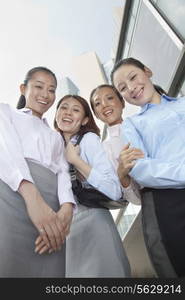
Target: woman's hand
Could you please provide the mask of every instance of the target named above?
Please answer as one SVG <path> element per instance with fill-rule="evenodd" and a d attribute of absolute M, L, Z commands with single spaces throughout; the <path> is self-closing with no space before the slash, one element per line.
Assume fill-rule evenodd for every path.
<path fill-rule="evenodd" d="M 69 233 L 73 215 L 73 204 L 71 203 L 64 203 L 61 207 L 59 211 L 57 213 L 57 219 L 58 225 L 61 229 L 61 233 L 63 237 L 62 242 L 63 243 L 66 237 Z M 55 250 L 51 247 L 48 248 L 48 247 L 43 239 L 41 235 L 36 239 L 35 246 L 35 252 L 36 252 L 40 254 L 47 252 L 51 253 Z M 61 248 L 57 249 L 60 250 L 60 249 Z"/>
<path fill-rule="evenodd" d="M 144 157 L 144 153 L 139 149 L 135 148 L 128 148 L 130 147 L 130 143 L 129 143 L 125 145 L 122 150 L 119 157 L 119 163 L 117 171 L 119 178 L 123 186 L 125 187 L 129 186 L 130 182 L 130 178 L 128 174 L 135 164 L 136 163 L 136 159 L 142 158 Z"/>
<path fill-rule="evenodd" d="M 61 229 L 57 221 L 57 213 L 52 210 L 46 203 L 35 186 L 35 185 L 30 182 L 23 180 L 20 185 L 18 191 L 24 199 L 26 204 L 28 214 L 31 220 L 37 229 L 38 231 L 48 248 L 52 247 L 55 250 L 60 247 L 63 237 L 61 234 Z"/>
<path fill-rule="evenodd" d="M 69 141 L 66 147 L 66 158 L 69 163 L 74 164 L 75 162 L 79 157 L 80 152 L 80 148 L 79 145 L 75 146 Z"/>

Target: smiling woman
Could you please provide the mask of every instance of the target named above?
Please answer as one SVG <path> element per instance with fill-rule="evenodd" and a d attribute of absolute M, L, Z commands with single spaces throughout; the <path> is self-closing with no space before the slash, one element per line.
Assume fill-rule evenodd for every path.
<path fill-rule="evenodd" d="M 125 106 L 125 102 L 120 94 L 114 86 L 105 84 L 97 87 L 92 91 L 90 95 L 90 99 L 91 107 L 95 114 L 98 119 L 99 119 L 107 125 L 108 137 L 103 141 L 103 145 L 116 172 L 118 172 L 122 186 L 123 193 L 123 197 L 128 201 L 134 204 L 140 204 L 140 196 L 137 184 L 128 176 L 129 169 L 128 168 L 123 171 L 123 169 L 119 162 L 119 156 L 124 146 L 123 142 L 120 136 L 120 127 L 123 122 L 123 110 Z M 142 157 L 142 152 L 138 149 L 134 149 L 132 154 L 132 158 Z M 120 168 L 122 172 L 120 174 Z"/>
<path fill-rule="evenodd" d="M 47 111 L 54 102 L 57 83 L 54 73 L 45 67 L 36 67 L 29 71 L 24 82 L 20 87 L 22 94 L 18 104 L 19 110 L 12 108 L 7 104 L 0 103 L 0 123 L 1 127 L 0 136 L 0 201 L 0 227 L 5 229 L 0 231 L 0 277 L 65 277 L 65 238 L 69 230 L 72 217 L 73 209 L 75 202 L 73 197 L 67 163 L 63 155 L 64 149 L 64 143 L 60 134 L 49 128 L 46 120 L 42 118 L 43 114 Z M 36 238 L 41 235 L 49 250 L 50 246 L 55 252 L 51 255 L 41 256 L 37 254 L 37 247 L 34 252 Z"/>
<path fill-rule="evenodd" d="M 128 260 L 123 247 L 122 242 L 111 214 L 109 210 L 104 208 L 97 208 L 96 203 L 96 194 L 92 198 L 92 206 L 88 207 L 78 203 L 78 193 L 76 199 L 78 206 L 78 210 L 74 217 L 69 235 L 66 242 L 66 277 L 130 277 L 130 268 Z M 55 120 L 55 127 L 65 139 L 66 143 L 66 155 L 68 162 L 74 166 L 77 171 L 78 178 L 82 185 L 88 188 L 94 188 L 114 200 L 120 199 L 121 195 L 121 191 L 118 179 L 110 163 L 102 146 L 99 135 L 99 129 L 96 124 L 87 101 L 82 97 L 75 95 L 66 95 L 58 102 Z M 74 146 L 79 137 L 83 136 L 79 146 Z"/>
<path fill-rule="evenodd" d="M 185 160 L 185 149 L 184 145 L 185 137 L 185 97 L 173 98 L 168 96 L 163 92 L 161 88 L 155 86 L 151 80 L 152 71 L 147 68 L 143 63 L 134 58 L 130 57 L 122 60 L 115 65 L 112 74 L 112 82 L 125 100 L 130 103 L 141 107 L 140 112 L 126 119 L 121 126 L 121 136 L 123 143 L 130 143 L 130 147 L 126 151 L 127 156 L 134 146 L 143 150 L 144 155 L 141 159 L 137 159 L 134 164 L 130 167 L 129 174 L 138 183 L 145 188 L 142 192 L 142 207 L 143 229 L 148 250 L 159 277 L 185 277 L 185 257 L 184 253 L 185 245 L 184 231 L 185 225 Z M 124 164 L 125 153 L 121 153 L 121 159 L 123 166 Z"/>

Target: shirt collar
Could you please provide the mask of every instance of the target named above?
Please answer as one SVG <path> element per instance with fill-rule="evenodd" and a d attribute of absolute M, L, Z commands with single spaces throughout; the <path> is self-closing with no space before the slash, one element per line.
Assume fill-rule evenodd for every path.
<path fill-rule="evenodd" d="M 177 99 L 177 98 L 166 96 L 168 95 L 163 94 L 162 96 L 161 94 L 161 103 L 165 103 L 167 101 L 176 101 Z M 150 103 L 146 103 L 143 107 L 142 105 L 140 112 L 137 114 L 142 114 L 151 107 L 156 105 L 158 104 Z"/>
<path fill-rule="evenodd" d="M 118 124 L 111 126 L 107 127 L 107 128 L 109 135 L 109 136 L 114 137 L 118 137 L 120 134 L 120 125 L 122 124 Z"/>
<path fill-rule="evenodd" d="M 24 107 L 24 108 L 19 109 L 19 111 L 21 111 L 30 115 L 34 115 L 32 113 L 32 110 L 29 108 Z M 43 121 L 44 125 L 45 124 L 49 127 L 50 127 L 48 122 L 46 118 L 44 117 L 43 117 L 39 120 Z"/>

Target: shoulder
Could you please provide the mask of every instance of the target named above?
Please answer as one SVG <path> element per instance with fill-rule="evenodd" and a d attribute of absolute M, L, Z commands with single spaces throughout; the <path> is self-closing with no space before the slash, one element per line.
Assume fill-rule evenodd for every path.
<path fill-rule="evenodd" d="M 13 114 L 14 113 L 18 111 L 17 109 L 6 103 L 0 103 L 0 113 L 4 114 L 2 115 L 4 116 L 9 118 L 9 117 L 11 118 Z"/>
<path fill-rule="evenodd" d="M 84 135 L 80 143 L 80 148 L 84 154 L 85 152 L 88 157 L 89 154 L 91 157 L 93 152 L 93 155 L 99 153 L 100 150 L 104 148 L 103 147 L 99 136 L 94 133 L 90 132 Z"/>
<path fill-rule="evenodd" d="M 110 147 L 111 143 L 111 139 L 109 137 L 107 138 L 102 141 L 102 145 L 105 150 L 106 150 Z"/>
<path fill-rule="evenodd" d="M 86 143 L 92 144 L 97 141 L 98 142 L 100 142 L 100 138 L 97 134 L 90 132 L 86 133 L 83 137 L 82 142 L 81 140 L 81 144 L 88 144 Z"/>
<path fill-rule="evenodd" d="M 3 111 L 10 111 L 11 107 L 9 104 L 5 103 L 0 103 L 0 110 Z"/>
<path fill-rule="evenodd" d="M 131 117 L 126 117 L 124 121 L 124 123 L 123 121 L 120 127 L 121 129 L 127 127 L 129 125 L 134 123 L 138 116 L 136 113 L 135 115 L 129 116 Z"/>
<path fill-rule="evenodd" d="M 65 146 L 64 138 L 62 136 L 59 132 L 54 129 L 50 128 L 50 134 L 51 132 L 50 137 L 51 137 L 53 142 L 55 146 L 55 149 L 58 149 L 56 150 L 59 154 L 60 153 L 62 148 L 62 152 L 64 150 Z"/>
<path fill-rule="evenodd" d="M 57 140 L 63 143 L 64 143 L 64 139 L 62 135 L 56 130 L 51 128 L 50 126 L 49 128 L 50 130 L 53 135 L 54 136 L 55 136 Z"/>
<path fill-rule="evenodd" d="M 181 96 L 183 97 L 174 98 L 174 100 L 179 101 L 185 101 L 185 96 Z"/>

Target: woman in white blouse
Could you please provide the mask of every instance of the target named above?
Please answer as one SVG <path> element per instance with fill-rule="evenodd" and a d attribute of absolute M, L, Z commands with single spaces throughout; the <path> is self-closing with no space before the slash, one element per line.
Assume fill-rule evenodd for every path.
<path fill-rule="evenodd" d="M 108 209 L 102 208 L 90 208 L 78 203 L 78 210 L 73 219 L 69 236 L 67 237 L 66 248 L 66 277 L 130 277 L 130 268 L 128 260 L 125 254 L 121 239 L 111 214 Z M 99 137 L 99 129 L 95 123 L 89 106 L 86 100 L 79 96 L 70 95 L 66 95 L 58 102 L 55 125 L 56 129 L 59 130 L 64 137 L 67 145 L 66 148 L 67 159 L 69 163 L 73 164 L 80 174 L 81 180 L 86 186 L 92 186 L 114 200 L 118 200 L 121 196 L 121 191 L 118 178 L 111 164 L 106 156 Z M 79 135 L 84 135 L 79 146 L 74 146 Z"/>
<path fill-rule="evenodd" d="M 0 277 L 65 277 L 65 237 L 69 229 L 72 217 L 75 201 L 73 197 L 67 163 L 63 155 L 64 145 L 61 135 L 48 127 L 47 121 L 42 116 L 50 107 L 54 103 L 57 84 L 56 78 L 53 72 L 44 67 L 37 67 L 32 69 L 27 73 L 25 81 L 20 87 L 22 95 L 17 108 L 25 107 L 19 110 L 3 103 L 0 104 L 0 209 Z M 40 256 L 35 249 L 35 242 L 38 235 L 41 235 L 47 247 L 56 250 L 50 255 Z"/>
<path fill-rule="evenodd" d="M 134 204 L 139 205 L 141 201 L 139 190 L 139 186 L 129 177 L 128 173 L 130 169 L 124 169 L 119 160 L 120 151 L 129 146 L 124 147 L 124 143 L 120 137 L 120 127 L 123 121 L 122 117 L 123 111 L 125 105 L 123 99 L 116 89 L 113 86 L 106 84 L 97 87 L 91 92 L 90 99 L 91 107 L 97 118 L 99 119 L 107 125 L 107 130 L 108 134 L 106 138 L 103 142 L 103 145 L 108 156 L 114 167 L 116 172 L 118 172 L 119 178 L 122 185 L 123 193 L 123 197 L 128 201 Z M 135 159 L 139 158 L 143 156 L 142 152 L 138 149 L 134 149 L 130 155 L 131 163 Z"/>

